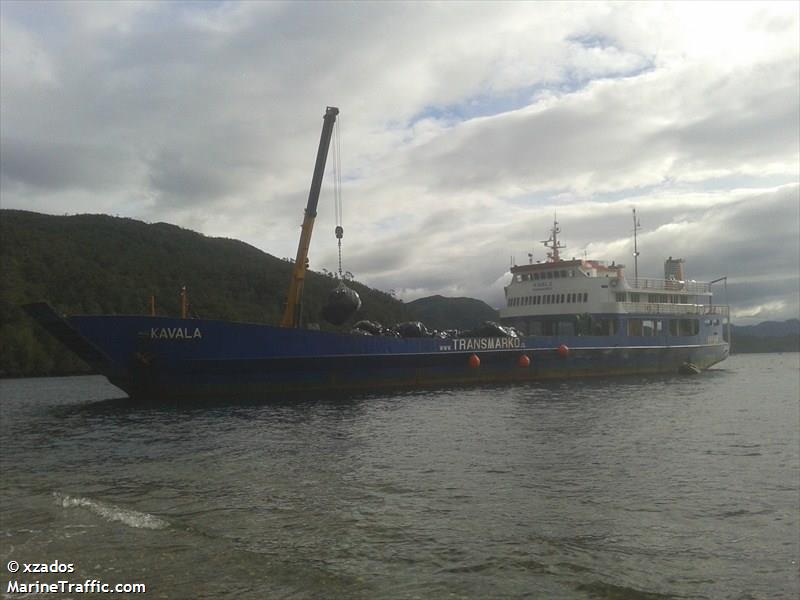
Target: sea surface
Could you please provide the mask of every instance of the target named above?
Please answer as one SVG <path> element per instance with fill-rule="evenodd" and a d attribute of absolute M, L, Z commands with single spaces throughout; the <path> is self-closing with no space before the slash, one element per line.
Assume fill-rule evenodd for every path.
<path fill-rule="evenodd" d="M 737 355 L 700 376 L 641 377 L 263 401 L 160 405 L 135 404 L 99 376 L 0 381 L 0 595 L 10 598 L 9 582 L 59 581 L 146 584 L 146 598 L 438 599 L 453 598 L 760 599 L 797 598 L 800 591 L 800 354 Z M 71 574 L 8 573 L 10 562 L 74 565 Z M 25 598 L 82 598 L 91 594 L 32 594 Z"/>

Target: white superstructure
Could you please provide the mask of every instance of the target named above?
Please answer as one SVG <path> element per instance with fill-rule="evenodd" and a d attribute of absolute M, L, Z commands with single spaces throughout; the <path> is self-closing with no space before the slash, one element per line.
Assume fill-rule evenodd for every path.
<path fill-rule="evenodd" d="M 624 265 L 594 260 L 581 259 L 561 260 L 559 250 L 563 248 L 556 237 L 560 231 L 556 220 L 549 240 L 543 242 L 549 250 L 547 261 L 524 265 L 516 265 L 511 268 L 512 280 L 505 289 L 506 305 L 499 311 L 503 323 L 524 327 L 524 323 L 531 317 L 552 317 L 581 314 L 598 315 L 710 315 L 727 316 L 728 306 L 714 306 L 711 284 L 676 278 L 683 275 L 683 259 L 669 258 L 665 263 L 665 279 L 626 277 Z"/>

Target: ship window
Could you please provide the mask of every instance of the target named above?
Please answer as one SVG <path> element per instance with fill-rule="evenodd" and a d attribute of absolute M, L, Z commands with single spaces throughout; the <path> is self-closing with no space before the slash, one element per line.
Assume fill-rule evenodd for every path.
<path fill-rule="evenodd" d="M 560 297 L 560 303 L 565 303 L 565 294 L 561 294 Z"/>
<path fill-rule="evenodd" d="M 573 269 L 572 268 L 569 272 L 569 276 L 572 277 L 576 276 L 575 275 L 575 270 Z"/>
<path fill-rule="evenodd" d="M 619 302 L 625 302 L 626 298 L 626 293 L 624 292 L 617 292 L 616 295 L 616 301 Z"/>
<path fill-rule="evenodd" d="M 588 302 L 588 293 L 584 292 L 583 295 L 583 302 Z"/>
<path fill-rule="evenodd" d="M 634 292 L 630 293 L 630 302 L 636 303 L 640 302 L 640 294 L 638 293 L 632 293 Z"/>
<path fill-rule="evenodd" d="M 615 335 L 617 331 L 617 321 L 612 319 L 602 318 L 592 318 L 594 317 L 588 319 L 587 328 L 588 326 L 588 334 L 595 336 L 604 336 Z"/>
<path fill-rule="evenodd" d="M 718 325 L 720 324 L 720 320 L 718 319 L 714 319 L 713 323 L 714 325 Z"/>
<path fill-rule="evenodd" d="M 646 336 L 651 336 L 655 335 L 655 325 L 654 321 L 649 319 L 644 319 L 646 320 L 642 320 L 642 331 L 641 335 Z"/>
<path fill-rule="evenodd" d="M 680 303 L 684 304 L 688 304 L 689 303 L 688 298 L 688 296 L 680 296 Z"/>
<path fill-rule="evenodd" d="M 678 336 L 679 334 L 678 320 L 677 319 L 673 319 L 669 321 L 669 334 L 672 336 Z"/>
<path fill-rule="evenodd" d="M 543 335 L 552 336 L 557 334 L 557 326 L 556 322 L 547 320 L 542 322 L 542 327 Z"/>
<path fill-rule="evenodd" d="M 570 321 L 558 321 L 558 335 L 572 336 L 576 335 L 574 322 Z"/>
<path fill-rule="evenodd" d="M 627 326 L 628 336 L 632 336 L 637 337 L 642 335 L 643 324 L 641 319 L 628 319 Z"/>
<path fill-rule="evenodd" d="M 548 279 L 552 279 L 553 278 L 553 274 L 552 271 L 548 271 L 546 275 Z"/>
<path fill-rule="evenodd" d="M 566 278 L 567 276 L 567 272 L 566 270 L 562 270 L 561 273 L 561 277 Z"/>
<path fill-rule="evenodd" d="M 560 272 L 558 271 L 554 271 L 553 273 L 553 277 L 555 278 L 559 278 L 560 276 Z"/>
<path fill-rule="evenodd" d="M 679 319 L 679 335 L 686 336 L 697 335 L 699 332 L 699 319 Z"/>
<path fill-rule="evenodd" d="M 708 326 L 710 326 L 712 323 L 711 319 L 705 319 L 704 324 Z"/>
<path fill-rule="evenodd" d="M 530 321 L 528 327 L 529 335 L 541 335 L 543 334 L 541 321 Z"/>
<path fill-rule="evenodd" d="M 533 277 L 534 280 L 538 280 L 539 278 L 539 274 L 534 272 Z"/>

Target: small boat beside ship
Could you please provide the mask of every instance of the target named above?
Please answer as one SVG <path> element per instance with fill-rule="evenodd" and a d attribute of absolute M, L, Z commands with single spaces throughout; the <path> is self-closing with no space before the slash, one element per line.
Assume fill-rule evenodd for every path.
<path fill-rule="evenodd" d="M 723 326 L 729 323 L 729 307 L 713 303 L 712 284 L 686 280 L 683 260 L 668 258 L 663 278 L 628 277 L 623 266 L 585 259 L 562 260 L 557 221 L 547 242 L 548 261 L 512 267 L 499 325 L 467 332 L 410 337 L 365 334 L 363 329 L 343 334 L 302 327 L 302 296 L 308 251 L 331 133 L 339 109 L 327 108 L 284 317 L 279 326 L 192 318 L 184 312 L 180 318 L 149 315 L 59 315 L 47 302 L 25 305 L 29 315 L 108 380 L 134 398 L 156 399 L 249 396 L 299 391 L 348 390 L 531 381 L 543 379 L 701 371 L 727 358 L 729 347 L 723 336 Z M 341 285 L 336 292 L 357 307 L 361 301 Z M 341 226 L 337 226 L 336 236 L 341 240 Z"/>

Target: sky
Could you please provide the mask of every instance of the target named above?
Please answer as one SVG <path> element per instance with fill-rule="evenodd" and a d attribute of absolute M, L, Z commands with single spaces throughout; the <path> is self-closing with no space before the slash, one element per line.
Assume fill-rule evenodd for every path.
<path fill-rule="evenodd" d="M 212 236 L 238 238 L 278 257 L 295 257 L 325 106 L 338 106 L 343 212 L 343 267 L 360 281 L 409 300 L 434 294 L 475 297 L 501 307 L 510 264 L 545 259 L 544 241 L 557 214 L 567 255 L 633 265 L 632 208 L 639 215 L 639 273 L 659 278 L 667 256 L 684 257 L 687 278 L 705 282 L 725 275 L 735 324 L 800 317 L 800 4 L 796 2 L 633 3 L 433 2 L 4 2 L 0 3 L 0 206 L 54 214 L 101 213 L 179 225 Z M 332 161 L 328 161 L 310 253 L 311 269 L 337 269 Z"/>

